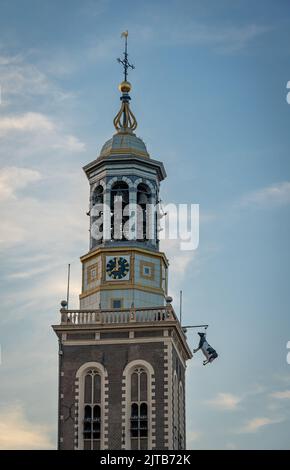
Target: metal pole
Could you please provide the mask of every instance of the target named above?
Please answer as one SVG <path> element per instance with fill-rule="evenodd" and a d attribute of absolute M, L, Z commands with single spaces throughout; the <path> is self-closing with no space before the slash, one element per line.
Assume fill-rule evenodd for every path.
<path fill-rule="evenodd" d="M 180 315 L 179 313 L 180 319 L 180 325 L 182 322 L 182 290 L 180 290 Z"/>
<path fill-rule="evenodd" d="M 127 49 L 127 34 L 125 37 L 125 54 L 124 52 L 125 57 L 125 61 L 126 65 L 127 65 L 127 59 L 128 61 L 127 56 L 128 58 Z M 127 66 L 126 66 L 124 70 L 125 72 L 125 81 L 127 81 Z"/>
<path fill-rule="evenodd" d="M 196 328 L 205 327 L 203 328 L 207 329 L 209 325 L 207 324 L 204 324 L 200 325 L 191 325 L 183 326 L 182 328 L 186 329 L 191 328 Z"/>
<path fill-rule="evenodd" d="M 69 297 L 70 281 L 70 264 L 68 264 L 68 272 L 67 287 L 67 310 L 69 307 Z"/>

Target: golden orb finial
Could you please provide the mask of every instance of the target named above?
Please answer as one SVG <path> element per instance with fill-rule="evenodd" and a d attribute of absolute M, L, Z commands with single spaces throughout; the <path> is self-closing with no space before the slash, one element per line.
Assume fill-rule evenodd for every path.
<path fill-rule="evenodd" d="M 120 83 L 118 87 L 120 92 L 124 93 L 128 93 L 130 92 L 132 88 L 131 84 L 127 81 L 124 81 Z"/>

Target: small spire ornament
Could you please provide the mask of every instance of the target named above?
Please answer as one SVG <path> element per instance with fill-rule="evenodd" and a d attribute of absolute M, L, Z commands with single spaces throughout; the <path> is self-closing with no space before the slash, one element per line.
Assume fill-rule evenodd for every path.
<path fill-rule="evenodd" d="M 118 132 L 123 133 L 132 133 L 137 127 L 137 121 L 134 115 L 130 109 L 129 103 L 130 99 L 129 93 L 132 88 L 131 84 L 127 81 L 128 73 L 128 69 L 131 68 L 132 70 L 136 67 L 128 61 L 128 56 L 127 47 L 128 31 L 126 31 L 121 34 L 125 39 L 124 59 L 118 58 L 117 61 L 123 66 L 124 80 L 119 84 L 119 89 L 122 94 L 120 98 L 122 103 L 119 111 L 115 117 L 113 121 L 115 127 Z"/>

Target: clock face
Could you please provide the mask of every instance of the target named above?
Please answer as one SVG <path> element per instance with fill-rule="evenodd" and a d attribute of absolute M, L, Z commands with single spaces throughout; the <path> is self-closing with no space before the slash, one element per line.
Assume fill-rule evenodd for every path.
<path fill-rule="evenodd" d="M 107 276 L 110 278 L 115 280 L 119 279 L 128 278 L 129 268 L 129 261 L 124 257 L 120 257 L 116 256 L 118 257 L 112 257 L 108 259 L 106 267 Z"/>

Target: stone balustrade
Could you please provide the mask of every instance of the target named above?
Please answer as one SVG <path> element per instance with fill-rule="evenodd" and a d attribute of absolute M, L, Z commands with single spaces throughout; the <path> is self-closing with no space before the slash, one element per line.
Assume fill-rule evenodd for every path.
<path fill-rule="evenodd" d="M 151 308 L 136 308 L 112 310 L 72 310 L 62 309 L 60 310 L 61 316 L 61 325 L 72 325 L 111 324 L 122 324 L 136 322 L 161 322 L 178 320 L 171 305 Z"/>

